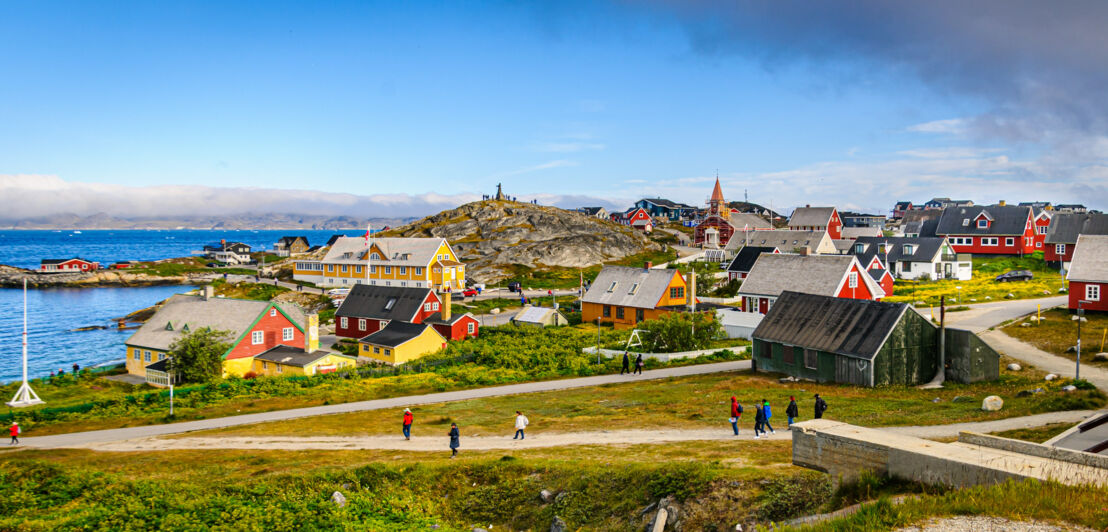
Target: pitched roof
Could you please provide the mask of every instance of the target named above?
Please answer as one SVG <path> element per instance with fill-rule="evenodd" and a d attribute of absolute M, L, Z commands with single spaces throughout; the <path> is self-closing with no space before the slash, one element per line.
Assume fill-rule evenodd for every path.
<path fill-rule="evenodd" d="M 789 227 L 808 226 L 827 226 L 831 219 L 832 213 L 836 211 L 835 207 L 799 207 L 794 210 L 789 220 Z"/>
<path fill-rule="evenodd" d="M 851 252 L 858 257 L 860 263 L 864 265 L 869 264 L 874 256 L 879 256 L 886 265 L 900 261 L 911 262 L 933 262 L 935 257 L 940 251 L 945 238 L 937 237 L 863 237 L 855 240 L 855 246 L 851 248 Z M 905 246 L 912 245 L 912 252 L 907 254 Z M 882 245 L 886 246 L 887 253 L 879 252 Z M 859 253 L 857 249 L 859 244 L 863 246 L 863 250 Z"/>
<path fill-rule="evenodd" d="M 826 231 L 773 230 L 760 230 L 747 232 L 735 232 L 725 247 L 729 251 L 734 251 L 745 245 L 770 247 L 771 246 L 790 251 L 797 247 L 818 248 L 824 238 L 831 239 Z"/>
<path fill-rule="evenodd" d="M 840 254 L 844 254 L 848 253 L 854 241 L 849 239 L 832 239 L 832 242 L 836 250 Z"/>
<path fill-rule="evenodd" d="M 308 240 L 306 236 L 283 236 L 276 242 L 279 244 L 286 245 L 290 245 L 294 243 L 298 240 L 303 240 L 304 244 L 308 246 Z"/>
<path fill-rule="evenodd" d="M 432 290 L 429 288 L 395 287 L 361 284 L 357 284 L 352 287 L 350 292 L 335 313 L 336 317 L 349 317 L 411 321 L 422 306 L 427 297 Z"/>
<path fill-rule="evenodd" d="M 284 345 L 279 345 L 258 354 L 253 358 L 260 360 L 278 363 L 283 365 L 299 367 L 304 367 L 329 355 L 341 356 L 352 359 L 356 359 L 354 357 L 338 353 L 334 353 L 322 350 L 318 350 L 310 353 L 305 352 L 303 348 Z"/>
<path fill-rule="evenodd" d="M 1078 236 L 1082 234 L 1101 235 L 1108 235 L 1108 215 L 1102 214 L 1057 213 L 1052 218 L 1044 240 L 1048 244 L 1071 244 L 1076 243 Z"/>
<path fill-rule="evenodd" d="M 751 230 L 760 229 L 772 229 L 772 224 L 763 217 L 759 215 L 751 213 L 743 213 L 731 212 L 730 219 L 726 221 L 738 231 L 743 231 L 745 227 Z"/>
<path fill-rule="evenodd" d="M 346 236 L 347 235 L 339 234 L 333 234 L 327 241 L 325 245 L 328 246 L 332 246 L 337 240 Z"/>
<path fill-rule="evenodd" d="M 441 238 L 418 238 L 383 237 L 371 239 L 370 243 L 382 251 L 383 257 L 373 262 L 377 266 L 406 266 L 427 267 L 435 257 L 437 251 L 446 241 Z M 322 262 L 331 263 L 362 264 L 366 262 L 364 257 L 367 249 L 364 237 L 344 237 L 335 240 Z"/>
<path fill-rule="evenodd" d="M 1108 282 L 1108 235 L 1079 235 L 1067 276 L 1067 280 L 1076 281 Z"/>
<path fill-rule="evenodd" d="M 895 204 L 895 210 L 904 210 L 911 206 L 912 205 L 912 201 L 900 201 Z"/>
<path fill-rule="evenodd" d="M 535 323 L 544 323 L 555 314 L 559 316 L 558 321 L 564 322 L 567 319 L 559 312 L 553 308 L 545 307 L 527 306 L 512 318 L 512 322 Z"/>
<path fill-rule="evenodd" d="M 883 233 L 881 229 L 876 227 L 843 227 L 841 231 L 843 239 L 852 240 L 861 237 L 871 237 L 881 236 Z"/>
<path fill-rule="evenodd" d="M 590 215 L 595 215 L 606 210 L 602 207 L 582 207 L 578 209 L 583 213 Z"/>
<path fill-rule="evenodd" d="M 72 258 L 56 259 L 42 259 L 40 264 L 59 264 L 67 262 L 76 260 L 86 262 L 90 264 L 96 262 L 78 257 L 70 257 Z"/>
<path fill-rule="evenodd" d="M 763 253 L 772 253 L 778 248 L 772 247 L 744 246 L 736 253 L 728 268 L 728 271 L 743 272 L 749 272 L 758 258 Z"/>
<path fill-rule="evenodd" d="M 938 210 L 912 210 L 904 213 L 902 223 L 908 223 L 934 219 L 936 220 L 942 215 L 942 211 Z"/>
<path fill-rule="evenodd" d="M 605 266 L 591 285 L 582 300 L 582 302 L 649 309 L 655 308 L 668 288 L 673 277 L 679 273 L 675 270 L 665 269 L 650 269 L 615 266 Z"/>
<path fill-rule="evenodd" d="M 672 209 L 692 209 L 695 208 L 689 205 L 672 201 L 667 199 L 659 198 L 643 198 L 641 201 L 652 203 L 652 204 Z"/>
<path fill-rule="evenodd" d="M 434 334 L 438 335 L 437 331 L 427 323 L 422 323 L 418 324 L 400 321 L 390 321 L 385 327 L 363 338 L 359 341 L 374 345 L 390 347 L 395 347 L 407 342 L 422 335 L 429 327 Z"/>
<path fill-rule="evenodd" d="M 255 321 L 271 303 L 285 313 L 294 324 L 302 329 L 306 322 L 303 312 L 294 304 L 224 298 L 213 298 L 205 300 L 202 296 L 178 294 L 173 296 L 127 340 L 124 344 L 150 348 L 165 351 L 185 330 L 194 331 L 203 328 L 230 331 L 233 340 L 238 339 Z"/>
<path fill-rule="evenodd" d="M 452 325 L 462 319 L 468 317 L 473 318 L 472 313 L 453 313 L 449 321 L 442 320 L 442 312 L 435 312 L 428 316 L 423 321 L 424 323 L 446 325 Z"/>
<path fill-rule="evenodd" d="M 711 202 L 720 201 L 720 202 L 724 201 L 724 197 L 720 185 L 719 179 L 717 176 L 711 197 Z"/>
<path fill-rule="evenodd" d="M 859 271 L 864 271 L 864 267 L 859 264 L 853 255 L 808 255 L 786 254 L 761 254 L 757 260 L 741 286 L 737 295 L 777 296 L 788 290 L 813 294 L 835 296 L 853 264 L 858 264 Z M 867 275 L 860 275 L 859 279 L 875 294 L 883 294 L 883 290 Z"/>
<path fill-rule="evenodd" d="M 936 232 L 940 236 L 955 235 L 1023 235 L 1027 222 L 1031 215 L 1031 207 L 990 205 L 992 206 L 983 206 L 948 207 L 943 209 Z M 988 228 L 978 228 L 975 222 L 981 215 L 985 215 L 992 220 Z"/>
<path fill-rule="evenodd" d="M 803 348 L 833 353 L 870 360 L 876 356 L 892 331 L 908 309 L 905 303 L 890 303 L 832 297 L 787 291 L 781 294 L 752 335 L 757 340 L 785 343 Z"/>

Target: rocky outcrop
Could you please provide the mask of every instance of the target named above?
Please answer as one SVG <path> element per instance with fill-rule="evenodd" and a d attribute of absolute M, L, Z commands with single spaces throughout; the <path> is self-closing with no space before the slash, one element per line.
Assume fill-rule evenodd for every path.
<path fill-rule="evenodd" d="M 21 287 L 25 278 L 29 287 L 35 288 L 56 287 L 133 286 L 169 285 L 202 283 L 214 279 L 217 275 L 208 273 L 198 274 L 186 274 L 174 276 L 160 276 L 129 272 L 125 270 L 101 270 L 93 272 L 55 273 L 42 273 L 0 264 L 0 287 Z"/>
<path fill-rule="evenodd" d="M 628 227 L 558 208 L 517 202 L 489 200 L 467 204 L 389 231 L 387 236 L 424 237 L 439 237 L 447 239 L 467 266 L 467 276 L 479 282 L 495 281 L 509 276 L 512 264 L 538 269 L 554 267 L 577 268 L 590 266 L 661 248 L 641 233 Z"/>

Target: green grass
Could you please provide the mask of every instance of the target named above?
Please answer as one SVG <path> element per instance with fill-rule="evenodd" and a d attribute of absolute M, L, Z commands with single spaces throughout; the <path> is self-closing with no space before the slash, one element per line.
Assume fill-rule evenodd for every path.
<path fill-rule="evenodd" d="M 488 314 L 492 309 L 497 308 L 503 310 L 522 307 L 520 300 L 517 296 L 516 298 L 497 298 L 462 301 L 455 299 L 452 305 L 451 312 L 456 315 L 460 315 L 469 312 L 475 315 L 484 314 Z M 545 298 L 548 302 L 550 298 Z M 505 289 L 503 292 L 508 293 Z M 564 300 L 569 299 L 563 297 Z"/>
<path fill-rule="evenodd" d="M 801 407 L 801 420 L 812 419 L 812 395 L 819 392 L 831 405 L 827 418 L 868 426 L 929 425 L 1000 419 L 1050 411 L 1089 407 L 1083 400 L 1091 398 L 1094 405 L 1104 405 L 1106 396 L 1097 391 L 1062 392 L 1059 385 L 1041 382 L 1041 375 L 1029 371 L 1006 373 L 998 382 L 963 385 L 950 383 L 942 390 L 920 390 L 913 387 L 862 388 L 840 385 L 805 383 L 779 383 L 775 376 L 742 372 L 693 376 L 654 381 L 632 382 L 595 387 L 427 405 L 412 405 L 417 431 L 444 432 L 453 421 L 469 431 L 484 434 L 511 433 L 514 410 L 526 411 L 535 431 L 568 432 L 627 429 L 728 429 L 729 398 L 735 395 L 746 408 L 743 425 L 753 425 L 753 403 L 767 398 L 774 409 L 773 423 L 778 430 L 785 426 L 784 410 L 790 395 L 796 396 Z M 400 412 L 370 411 L 313 418 L 312 433 L 326 435 L 394 434 Z M 240 435 L 297 435 L 303 430 L 303 421 L 287 421 L 220 429 L 214 433 Z M 984 413 L 980 408 L 982 398 L 997 394 L 1005 400 L 1004 410 Z M 1018 391 L 1044 386 L 1049 392 L 1018 398 Z M 971 398 L 964 401 L 952 401 L 959 396 Z"/>
<path fill-rule="evenodd" d="M 229 283 L 219 279 L 212 282 L 216 294 L 229 298 L 244 299 L 262 301 L 269 301 L 278 295 L 290 291 L 290 289 L 271 284 L 246 282 Z"/>
<path fill-rule="evenodd" d="M 1043 321 L 1036 323 L 1025 318 L 1009 324 L 1001 329 L 1005 334 L 1052 354 L 1075 360 L 1077 354 L 1065 352 L 1071 347 L 1076 345 L 1077 333 L 1077 323 L 1067 309 L 1053 309 L 1042 312 Z M 1102 367 L 1108 367 L 1108 361 L 1093 361 L 1093 355 L 1108 348 L 1105 339 L 1108 335 L 1108 314 L 1096 313 L 1086 313 L 1086 321 L 1082 325 L 1082 364 L 1090 364 Z M 1032 323 L 1027 327 L 1023 327 L 1022 323 Z"/>
<path fill-rule="evenodd" d="M 992 435 L 1013 439 L 1038 443 L 1042 443 L 1071 428 L 1074 424 L 1060 423 L 1050 424 L 1039 427 L 1017 429 L 992 433 Z"/>
<path fill-rule="evenodd" d="M 967 304 L 1006 300 L 1009 293 L 1013 295 L 1013 299 L 1029 299 L 1055 296 L 1063 286 L 1064 282 L 1058 271 L 1048 267 L 1044 261 L 1033 256 L 1017 257 L 995 257 L 978 255 L 973 257 L 973 278 L 965 281 L 953 280 L 925 281 L 896 281 L 893 295 L 884 301 L 913 303 L 921 301 L 930 306 L 937 306 L 941 296 L 946 296 L 947 304 Z M 994 281 L 996 276 L 1012 270 L 1031 270 L 1035 278 L 1030 281 L 1001 283 Z"/>

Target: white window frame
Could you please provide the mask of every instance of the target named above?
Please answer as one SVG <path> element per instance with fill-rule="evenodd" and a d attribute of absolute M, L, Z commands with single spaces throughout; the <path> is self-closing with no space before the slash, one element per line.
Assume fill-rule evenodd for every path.
<path fill-rule="evenodd" d="M 440 309 L 440 303 L 436 302 L 433 302 L 431 305 L 431 310 L 434 311 L 439 311 Z"/>
<path fill-rule="evenodd" d="M 266 361 L 262 361 L 262 368 L 263 370 L 267 370 L 268 368 L 267 362 Z"/>
<path fill-rule="evenodd" d="M 984 218 L 980 218 L 982 219 L 978 219 L 976 224 L 977 228 L 982 229 L 988 228 L 988 220 Z"/>
<path fill-rule="evenodd" d="M 994 247 L 999 245 L 999 237 L 981 237 L 981 246 L 987 246 Z"/>
<path fill-rule="evenodd" d="M 848 288 L 857 288 L 858 284 L 858 272 L 851 271 L 848 275 Z"/>
<path fill-rule="evenodd" d="M 290 341 L 294 339 L 294 329 L 291 327 L 287 327 L 282 329 L 282 341 Z"/>
<path fill-rule="evenodd" d="M 1015 244 L 1015 238 L 1013 237 L 1006 237 L 1005 240 L 1005 246 L 1014 246 Z"/>
<path fill-rule="evenodd" d="M 393 274 L 392 273 L 392 267 L 390 266 L 385 266 L 384 269 L 384 274 L 389 275 Z"/>
<path fill-rule="evenodd" d="M 152 355 L 151 351 L 147 350 L 144 353 L 144 361 L 147 362 L 151 362 L 152 360 Z"/>
<path fill-rule="evenodd" d="M 251 345 L 259 345 L 264 343 L 264 331 L 251 331 Z"/>
<path fill-rule="evenodd" d="M 431 312 L 431 310 L 432 304 L 428 302 L 423 305 L 424 309 L 424 312 Z"/>
<path fill-rule="evenodd" d="M 340 268 L 340 272 L 343 273 L 347 273 L 348 271 L 348 266 L 346 265 L 341 265 Z"/>
<path fill-rule="evenodd" d="M 270 317 L 276 317 L 277 313 L 277 312 L 276 308 L 271 308 L 269 314 Z"/>
<path fill-rule="evenodd" d="M 277 373 L 282 373 L 283 371 L 283 366 L 280 364 L 275 364 Z"/>
<path fill-rule="evenodd" d="M 358 329 L 361 331 L 365 331 L 367 326 L 367 322 L 366 319 L 359 319 L 358 322 Z"/>
<path fill-rule="evenodd" d="M 1101 288 L 1099 284 L 1094 284 L 1090 283 L 1085 286 L 1086 289 L 1085 300 L 1090 301 L 1100 301 L 1100 296 Z"/>
<path fill-rule="evenodd" d="M 407 267 L 403 266 L 401 266 L 400 265 L 398 274 L 401 275 L 407 275 Z"/>
<path fill-rule="evenodd" d="M 340 317 L 340 325 L 343 329 L 348 327 L 348 318 L 346 317 Z"/>
<path fill-rule="evenodd" d="M 1055 247 L 1055 254 L 1062 256 L 1064 256 L 1066 252 L 1066 244 L 1056 244 Z"/>
<path fill-rule="evenodd" d="M 471 322 L 467 324 L 467 334 L 471 335 L 475 333 L 475 324 Z"/>

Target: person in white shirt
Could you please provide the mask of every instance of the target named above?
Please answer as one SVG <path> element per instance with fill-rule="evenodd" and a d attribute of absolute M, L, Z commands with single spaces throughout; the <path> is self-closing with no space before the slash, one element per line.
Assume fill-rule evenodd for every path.
<path fill-rule="evenodd" d="M 524 430 L 527 426 L 529 424 L 529 420 L 520 411 L 516 411 L 516 415 L 515 426 L 516 430 L 515 435 L 512 439 L 524 439 Z"/>

